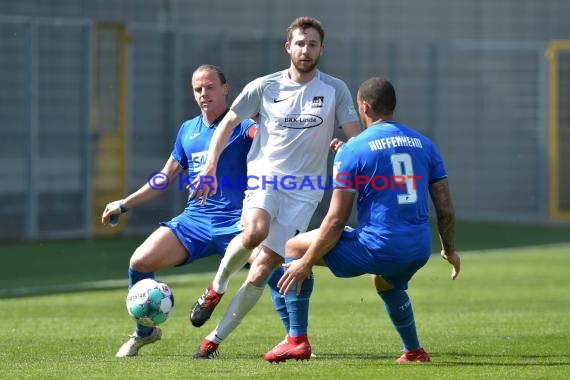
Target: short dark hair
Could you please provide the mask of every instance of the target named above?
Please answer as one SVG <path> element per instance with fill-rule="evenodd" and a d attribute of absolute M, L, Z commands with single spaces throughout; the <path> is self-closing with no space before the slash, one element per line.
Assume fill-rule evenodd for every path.
<path fill-rule="evenodd" d="M 396 96 L 394 87 L 387 79 L 380 77 L 372 77 L 362 83 L 358 91 L 358 96 L 369 104 L 374 112 L 378 114 L 384 114 L 393 113 L 396 107 Z"/>
<path fill-rule="evenodd" d="M 295 19 L 290 25 L 287 29 L 287 41 L 292 41 L 292 34 L 294 30 L 299 29 L 305 30 L 309 28 L 313 28 L 317 30 L 319 34 L 321 41 L 321 45 L 324 41 L 325 33 L 323 28 L 321 22 L 315 18 L 306 16 L 302 16 Z"/>
<path fill-rule="evenodd" d="M 194 70 L 193 75 L 194 77 L 194 74 L 200 71 L 211 71 L 215 72 L 218 76 L 222 85 L 227 83 L 227 81 L 225 75 L 219 67 L 211 64 L 203 64 Z"/>

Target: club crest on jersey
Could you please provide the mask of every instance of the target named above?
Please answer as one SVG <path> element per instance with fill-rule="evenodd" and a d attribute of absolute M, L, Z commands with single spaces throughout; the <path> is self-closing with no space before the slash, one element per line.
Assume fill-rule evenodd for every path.
<path fill-rule="evenodd" d="M 290 114 L 280 120 L 279 125 L 282 127 L 292 129 L 307 129 L 316 127 L 322 124 L 323 120 L 320 116 L 311 114 Z"/>
<path fill-rule="evenodd" d="M 323 106 L 324 100 L 324 96 L 314 96 L 312 101 L 311 106 L 314 108 L 322 108 Z"/>

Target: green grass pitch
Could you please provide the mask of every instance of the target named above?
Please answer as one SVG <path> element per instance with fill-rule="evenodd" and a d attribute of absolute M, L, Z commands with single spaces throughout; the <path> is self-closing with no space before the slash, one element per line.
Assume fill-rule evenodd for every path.
<path fill-rule="evenodd" d="M 192 327 L 187 320 L 188 310 L 207 284 L 212 274 L 189 273 L 183 270 L 165 273 L 161 278 L 172 286 L 176 299 L 175 311 L 163 326 L 163 340 L 142 349 L 136 358 L 116 359 L 114 354 L 134 328 L 124 306 L 126 291 L 121 282 L 104 282 L 100 289 L 72 291 L 16 297 L 9 289 L 11 275 L 8 271 L 2 282 L 0 306 L 0 379 L 193 379 L 264 379 L 346 379 L 458 379 L 462 378 L 525 379 L 567 379 L 570 373 L 570 296 L 569 292 L 570 244 L 563 244 L 495 249 L 477 249 L 462 253 L 462 275 L 453 283 L 449 278 L 451 267 L 436 254 L 411 282 L 409 293 L 412 298 L 420 339 L 434 362 L 422 365 L 398 365 L 393 362 L 400 353 L 400 343 L 368 278 L 336 279 L 324 268 L 315 269 L 316 281 L 311 304 L 310 335 L 316 358 L 307 362 L 265 363 L 261 356 L 284 337 L 284 333 L 266 293 L 241 325 L 220 347 L 220 357 L 211 361 L 196 361 L 191 358 L 201 339 L 212 329 L 244 278 L 246 272 L 241 272 L 232 280 L 229 292 L 208 323 L 200 329 Z M 58 282 L 47 275 L 46 282 L 53 285 Z M 41 284 L 32 283 L 31 289 L 41 289 Z M 509 245 L 496 239 L 494 246 Z M 84 282 L 93 280 L 86 274 Z M 124 274 L 124 266 L 117 271 Z M 129 253 L 121 260 L 128 260 Z M 523 236 L 518 241 L 530 238 Z"/>

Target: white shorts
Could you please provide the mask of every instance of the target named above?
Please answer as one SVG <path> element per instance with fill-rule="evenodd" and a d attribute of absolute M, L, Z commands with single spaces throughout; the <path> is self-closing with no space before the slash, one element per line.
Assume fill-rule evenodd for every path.
<path fill-rule="evenodd" d="M 246 190 L 243 204 L 242 221 L 244 213 L 253 208 L 259 208 L 264 210 L 270 214 L 270 223 L 269 232 L 267 237 L 262 244 L 266 246 L 283 257 L 285 256 L 285 242 L 300 232 L 305 232 L 317 207 L 318 202 L 313 200 L 301 200 L 291 196 L 292 191 L 288 191 L 271 189 Z"/>

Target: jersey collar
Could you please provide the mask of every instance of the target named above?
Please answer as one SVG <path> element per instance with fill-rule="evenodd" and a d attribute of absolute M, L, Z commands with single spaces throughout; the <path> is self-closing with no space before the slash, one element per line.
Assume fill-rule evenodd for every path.
<path fill-rule="evenodd" d="M 204 120 L 203 115 L 201 115 L 202 123 L 206 128 L 215 128 L 227 113 L 228 113 L 229 109 L 226 109 L 221 115 L 210 124 L 209 124 Z"/>

